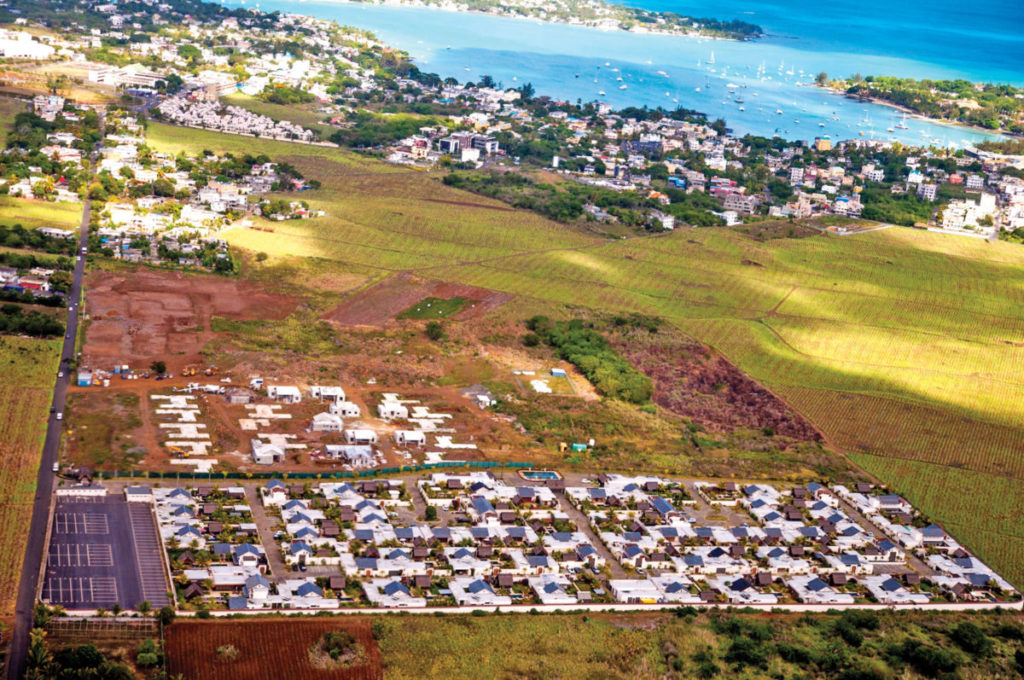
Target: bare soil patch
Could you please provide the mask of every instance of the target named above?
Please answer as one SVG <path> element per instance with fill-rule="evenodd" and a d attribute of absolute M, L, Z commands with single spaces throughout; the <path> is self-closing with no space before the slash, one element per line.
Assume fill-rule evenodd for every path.
<path fill-rule="evenodd" d="M 654 382 L 653 401 L 658 405 L 714 432 L 727 433 L 740 428 L 763 430 L 770 429 L 774 434 L 800 441 L 822 441 L 823 437 L 815 427 L 776 395 L 740 370 L 726 359 L 709 348 L 683 335 L 664 327 L 653 335 L 644 330 L 612 335 L 610 339 L 617 350 Z"/>
<path fill-rule="evenodd" d="M 167 669 L 170 675 L 182 674 L 186 680 L 304 680 L 309 677 L 327 680 L 378 680 L 383 678 L 381 652 L 371 632 L 369 619 L 343 618 L 315 619 L 295 616 L 254 620 L 214 621 L 179 621 L 166 630 Z M 309 650 L 326 631 L 346 631 L 354 637 L 364 652 L 363 662 L 351 666 L 334 668 L 315 668 L 309 659 Z M 218 649 L 234 648 L 231 654 L 218 653 Z"/>
<path fill-rule="evenodd" d="M 157 358 L 165 360 L 172 372 L 200 360 L 200 351 L 215 336 L 210 327 L 211 316 L 242 320 L 259 319 L 283 319 L 299 304 L 297 297 L 269 293 L 256 283 L 239 279 L 140 269 L 127 274 L 93 273 L 87 283 L 87 308 L 90 318 L 86 331 L 83 354 L 83 365 L 106 368 L 115 363 L 133 363 L 138 368 Z"/>

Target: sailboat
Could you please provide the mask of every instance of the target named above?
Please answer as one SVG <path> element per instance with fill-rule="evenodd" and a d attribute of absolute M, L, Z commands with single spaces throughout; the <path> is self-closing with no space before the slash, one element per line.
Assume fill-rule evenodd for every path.
<path fill-rule="evenodd" d="M 713 50 L 710 55 L 710 57 L 707 63 L 711 65 L 715 64 L 715 58 Z"/>
<path fill-rule="evenodd" d="M 906 114 L 903 115 L 900 120 L 894 127 L 897 129 L 905 130 L 910 128 L 906 124 Z"/>

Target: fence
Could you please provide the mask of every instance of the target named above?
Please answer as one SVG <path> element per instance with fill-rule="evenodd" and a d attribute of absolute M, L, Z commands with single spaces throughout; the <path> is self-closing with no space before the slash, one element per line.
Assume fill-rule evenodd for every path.
<path fill-rule="evenodd" d="M 452 461 L 356 471 L 296 472 L 269 471 L 265 472 L 220 472 L 172 471 L 94 471 L 94 478 L 98 480 L 119 478 L 140 479 L 189 479 L 210 481 L 236 479 L 240 480 L 255 479 L 348 479 L 417 472 L 449 468 L 481 468 L 488 469 L 499 468 L 528 469 L 536 466 L 531 462 L 512 462 L 502 463 L 490 461 Z"/>

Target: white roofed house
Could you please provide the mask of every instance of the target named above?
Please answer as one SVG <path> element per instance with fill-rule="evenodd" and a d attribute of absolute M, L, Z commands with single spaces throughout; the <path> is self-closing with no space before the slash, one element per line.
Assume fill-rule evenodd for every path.
<path fill-rule="evenodd" d="M 361 408 L 356 404 L 349 401 L 338 401 L 329 403 L 329 412 L 337 415 L 341 417 L 356 418 L 361 417 Z"/>
<path fill-rule="evenodd" d="M 301 392 L 298 387 L 294 386 L 270 385 L 266 387 L 269 398 L 292 404 L 301 402 L 302 398 Z"/>
<path fill-rule="evenodd" d="M 397 401 L 386 400 L 381 402 L 377 407 L 378 416 L 384 420 L 403 420 L 408 419 L 408 407 Z"/>
<path fill-rule="evenodd" d="M 395 443 L 399 446 L 421 446 L 426 444 L 426 435 L 423 431 L 417 430 L 397 430 L 394 435 Z"/>
<path fill-rule="evenodd" d="M 286 456 L 285 451 L 282 447 L 272 444 L 265 443 L 257 439 L 251 439 L 251 452 L 253 460 L 256 464 L 265 465 L 269 465 L 283 462 Z"/>
<path fill-rule="evenodd" d="M 342 432 L 344 425 L 342 418 L 335 414 L 324 412 L 313 416 L 311 427 L 312 431 L 321 432 Z"/>
<path fill-rule="evenodd" d="M 347 429 L 345 432 L 345 438 L 347 443 L 354 444 L 368 445 L 377 443 L 377 435 L 374 430 L 366 429 Z"/>
<path fill-rule="evenodd" d="M 314 399 L 319 399 L 325 401 L 336 402 L 344 402 L 346 398 L 344 390 L 339 386 L 310 386 L 309 391 L 310 397 Z"/>

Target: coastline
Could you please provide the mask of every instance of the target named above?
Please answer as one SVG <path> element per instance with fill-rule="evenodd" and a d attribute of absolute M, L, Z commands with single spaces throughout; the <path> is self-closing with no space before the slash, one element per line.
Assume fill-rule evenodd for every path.
<path fill-rule="evenodd" d="M 852 101 L 871 103 L 899 111 L 915 119 L 933 124 L 954 128 L 966 129 L 989 134 L 1001 136 L 1010 139 L 1022 139 L 1024 136 L 1018 135 L 1002 128 L 995 130 L 979 126 L 946 119 L 930 117 L 908 107 L 877 97 L 869 97 L 851 96 L 844 90 L 827 85 L 819 85 L 815 83 L 808 83 L 811 86 L 845 98 Z"/>
<path fill-rule="evenodd" d="M 326 4 L 342 4 L 356 6 L 378 6 L 396 8 L 409 8 L 434 10 L 462 14 L 472 14 L 528 21 L 536 23 L 577 27 L 605 32 L 619 32 L 636 35 L 650 35 L 667 36 L 703 40 L 713 40 L 731 42 L 747 42 L 764 36 L 764 33 L 756 34 L 747 39 L 716 33 L 710 33 L 697 30 L 690 30 L 645 28 L 637 26 L 625 28 L 611 20 L 607 22 L 590 21 L 580 22 L 567 21 L 556 18 L 546 18 L 502 11 L 490 11 L 456 3 L 425 2 L 421 0 L 313 0 Z M 301 14 L 299 9 L 294 13 Z M 300 4 L 306 1 L 300 0 Z"/>

